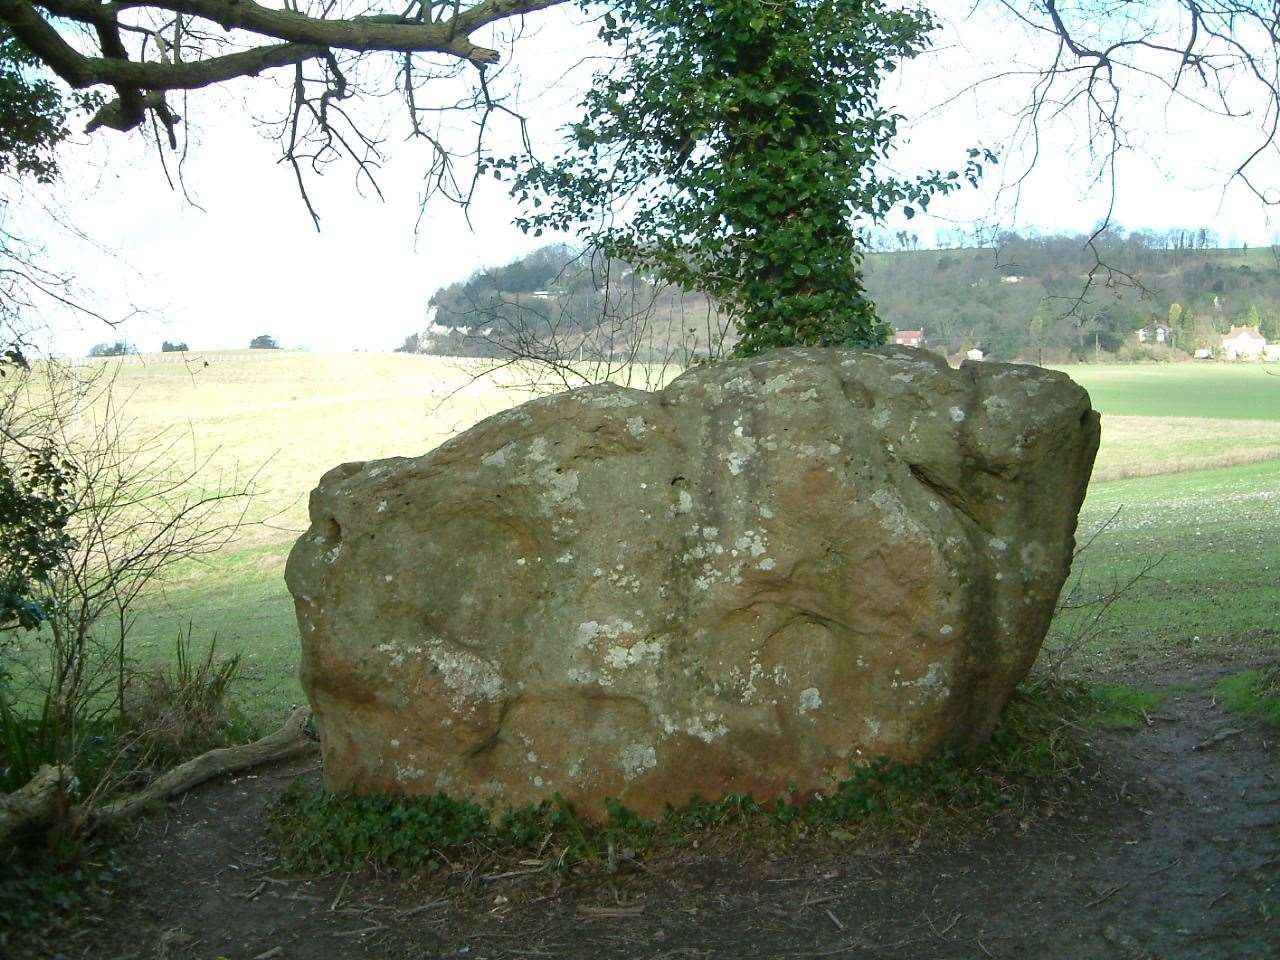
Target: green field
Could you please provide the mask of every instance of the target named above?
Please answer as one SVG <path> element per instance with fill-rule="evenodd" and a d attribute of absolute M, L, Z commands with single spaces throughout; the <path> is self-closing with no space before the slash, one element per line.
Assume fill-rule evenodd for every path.
<path fill-rule="evenodd" d="M 1095 407 L 1104 413 L 1119 416 L 1198 418 L 1219 420 L 1280 421 L 1280 369 L 1267 364 L 1183 363 L 1179 364 L 1122 364 L 1076 365 L 1060 367 L 1089 391 Z"/>
<path fill-rule="evenodd" d="M 173 579 L 149 597 L 132 637 L 132 654 L 143 663 L 169 657 L 179 631 L 192 624 L 197 641 L 217 637 L 220 650 L 244 657 L 240 693 L 250 714 L 265 723 L 277 719 L 303 697 L 296 678 L 296 630 L 282 575 L 287 550 L 306 524 L 305 496 L 324 470 L 343 461 L 425 452 L 459 429 L 532 394 L 514 370 L 473 383 L 478 367 L 465 361 L 402 355 L 241 354 L 214 355 L 208 368 L 152 362 L 122 366 L 118 381 L 131 392 L 130 410 L 143 430 L 176 424 L 195 437 L 218 471 L 260 470 L 257 515 L 271 519 L 246 531 L 240 543 Z M 1070 367 L 1070 374 L 1088 387 L 1103 415 L 1103 444 L 1096 476 L 1136 474 L 1130 479 L 1094 480 L 1081 518 L 1082 541 L 1120 510 L 1078 565 L 1083 594 L 1102 593 L 1160 556 L 1161 564 L 1110 611 L 1104 632 L 1069 660 L 1069 669 L 1113 673 L 1119 668 L 1172 669 L 1185 662 L 1253 656 L 1275 646 L 1280 602 L 1280 423 L 1280 382 L 1257 367 L 1214 365 L 1153 365 L 1138 367 Z"/>

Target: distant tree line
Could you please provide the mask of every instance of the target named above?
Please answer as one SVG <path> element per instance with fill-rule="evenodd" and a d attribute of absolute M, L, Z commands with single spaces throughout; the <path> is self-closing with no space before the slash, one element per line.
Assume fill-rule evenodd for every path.
<path fill-rule="evenodd" d="M 88 352 L 87 356 L 91 358 L 119 357 L 137 354 L 138 352 L 135 346 L 124 340 L 117 340 L 112 342 L 104 342 L 93 345 Z"/>

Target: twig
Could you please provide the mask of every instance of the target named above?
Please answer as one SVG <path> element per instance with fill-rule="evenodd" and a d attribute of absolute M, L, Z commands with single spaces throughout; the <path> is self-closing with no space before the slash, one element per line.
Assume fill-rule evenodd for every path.
<path fill-rule="evenodd" d="M 1213 746 L 1225 740 L 1244 732 L 1242 729 L 1235 728 L 1231 728 L 1219 732 L 1197 744 L 1192 749 L 1198 751 Z"/>
<path fill-rule="evenodd" d="M 642 904 L 628 907 L 596 907 L 584 905 L 579 905 L 577 909 L 579 913 L 589 916 L 611 918 L 634 918 L 639 916 L 643 913 L 644 907 Z"/>
<path fill-rule="evenodd" d="M 1085 904 L 1085 909 L 1090 908 L 1100 904 L 1111 897 L 1116 893 L 1130 885 L 1130 881 L 1125 881 L 1113 887 L 1097 898 Z"/>
<path fill-rule="evenodd" d="M 340 887 L 329 907 L 330 912 L 335 911 L 343 896 L 347 887 L 351 874 L 349 872 L 344 878 Z"/>
<path fill-rule="evenodd" d="M 1183 858 L 1180 857 L 1166 865 L 1150 872 L 1145 876 L 1151 877 L 1166 871 L 1180 863 L 1181 863 Z"/>
<path fill-rule="evenodd" d="M 344 937 L 350 937 L 359 936 L 380 931 L 386 929 L 384 924 L 379 923 L 375 921 L 373 925 L 360 929 L 348 931 L 335 932 L 333 936 Z"/>

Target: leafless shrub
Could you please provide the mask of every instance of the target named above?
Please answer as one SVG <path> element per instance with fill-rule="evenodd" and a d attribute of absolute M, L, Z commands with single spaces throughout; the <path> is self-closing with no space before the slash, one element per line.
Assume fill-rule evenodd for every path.
<path fill-rule="evenodd" d="M 66 538 L 53 573 L 35 588 L 47 618 L 40 630 L 0 637 L 5 669 L 0 674 L 0 700 L 5 701 L 5 765 L 22 755 L 26 766 L 47 763 L 76 764 L 87 743 L 107 727 L 119 729 L 127 707 L 125 693 L 130 671 L 127 640 L 137 618 L 140 599 L 180 565 L 208 555 L 230 542 L 244 523 L 254 478 L 210 476 L 209 455 L 185 454 L 185 437 L 172 431 L 144 432 L 130 419 L 109 368 L 97 367 L 87 373 L 55 362 L 43 362 L 5 380 L 0 401 L 0 461 L 37 443 L 54 445 L 67 470 L 70 511 Z M 121 764 L 139 763 L 130 736 L 120 743 Z M 114 760 L 95 775 L 100 782 L 122 774 Z"/>
<path fill-rule="evenodd" d="M 470 283 L 464 330 L 442 337 L 428 333 L 421 338 L 428 352 L 443 352 L 497 360 L 471 369 L 472 382 L 499 369 L 516 376 L 510 384 L 516 388 L 541 393 L 606 382 L 655 390 L 684 368 L 724 356 L 734 340 L 730 324 L 706 297 L 655 283 L 626 264 L 589 249 L 570 256 L 549 290 L 515 294 L 501 289 L 497 280 L 487 285 L 483 276 Z"/>
<path fill-rule="evenodd" d="M 1162 555 L 1147 562 L 1135 572 L 1126 576 L 1113 575 L 1099 579 L 1089 567 L 1089 551 L 1097 541 L 1117 520 L 1122 508 L 1118 508 L 1073 552 L 1072 571 L 1056 604 L 1054 617 L 1045 644 L 1046 656 L 1042 656 L 1039 682 L 1057 681 L 1070 660 L 1099 641 L 1108 627 L 1108 616 L 1116 603 L 1139 587 L 1166 558 Z"/>
<path fill-rule="evenodd" d="M 178 634 L 175 646 L 175 658 L 170 666 L 131 673 L 125 686 L 123 710 L 129 728 L 162 753 L 173 756 L 187 756 L 202 750 L 224 745 L 228 734 L 236 725 L 228 695 L 229 689 L 239 670 L 239 654 L 216 660 L 216 636 L 204 649 L 203 654 L 192 652 L 193 628 L 189 625 L 187 630 Z"/>

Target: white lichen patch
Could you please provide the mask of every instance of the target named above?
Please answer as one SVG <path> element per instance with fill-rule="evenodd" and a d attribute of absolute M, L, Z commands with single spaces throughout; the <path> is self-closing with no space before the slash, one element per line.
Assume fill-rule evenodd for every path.
<path fill-rule="evenodd" d="M 952 406 L 949 411 L 950 416 L 953 422 L 959 423 L 964 421 L 966 417 L 964 410 L 958 406 Z"/>
<path fill-rule="evenodd" d="M 376 508 L 376 512 L 381 513 L 386 511 L 388 505 L 388 501 L 384 499 L 380 501 Z"/>
<path fill-rule="evenodd" d="M 891 684 L 895 687 L 913 687 L 926 693 L 945 697 L 950 693 L 947 684 L 947 668 L 943 663 L 935 662 L 929 664 L 924 674 L 914 680 L 906 681 L 895 681 Z"/>
<path fill-rule="evenodd" d="M 692 512 L 693 506 L 693 501 L 692 497 L 688 491 L 682 489 L 678 491 L 676 504 L 672 507 L 672 511 L 676 514 L 688 514 Z"/>
<path fill-rule="evenodd" d="M 721 459 L 725 462 L 733 476 L 739 476 L 747 464 L 757 453 L 757 444 L 755 438 L 746 433 L 740 422 L 735 424 L 734 430 L 729 440 L 729 449 L 721 453 Z"/>
<path fill-rule="evenodd" d="M 580 403 L 595 409 L 611 409 L 628 408 L 636 406 L 640 401 L 620 390 L 616 390 L 611 392 L 592 395 L 578 398 Z"/>
<path fill-rule="evenodd" d="M 467 650 L 450 646 L 438 639 L 429 641 L 425 649 L 425 655 L 438 671 L 444 685 L 455 694 L 454 706 L 459 707 L 471 701 L 495 701 L 505 693 L 505 686 L 498 670 L 493 664 Z"/>
<path fill-rule="evenodd" d="M 993 395 L 986 397 L 983 401 L 983 406 L 989 415 L 996 416 L 1007 417 L 1012 409 L 1010 404 L 1005 398 Z"/>
<path fill-rule="evenodd" d="M 626 780 L 632 780 L 649 770 L 657 766 L 656 751 L 652 744 L 644 743 L 632 743 L 624 747 L 618 757 L 618 764 Z"/>
<path fill-rule="evenodd" d="M 396 782 L 401 784 L 419 780 L 426 776 L 426 772 L 422 769 L 397 763 L 394 766 L 394 778 Z"/>
<path fill-rule="evenodd" d="M 647 421 L 641 416 L 627 418 L 625 422 L 628 432 L 634 437 L 639 438 L 644 436 L 651 428 Z"/>
<path fill-rule="evenodd" d="M 388 643 L 382 643 L 376 648 L 377 652 L 387 655 L 390 667 L 397 668 L 402 666 L 405 660 L 405 654 L 397 645 Z"/>
<path fill-rule="evenodd" d="M 342 555 L 344 549 L 343 544 L 339 543 L 323 554 L 323 559 L 326 564 L 331 565 L 335 564 Z"/>
<path fill-rule="evenodd" d="M 663 714 L 657 718 L 665 734 L 669 735 L 682 734 L 694 737 L 709 744 L 726 735 L 729 732 L 721 714 L 711 713 L 704 717 L 695 715 L 682 720 Z"/>
<path fill-rule="evenodd" d="M 944 624 L 939 628 L 939 633 L 944 636 L 950 636 L 953 632 L 953 627 L 949 624 Z"/>
<path fill-rule="evenodd" d="M 882 513 L 882 525 L 893 535 L 899 538 L 906 538 L 921 533 L 918 524 L 906 513 L 900 500 L 892 491 L 883 488 L 876 490 L 869 499 Z"/>
<path fill-rule="evenodd" d="M 612 668 L 621 669 L 647 661 L 656 664 L 661 660 L 666 646 L 657 638 L 638 641 L 630 645 L 616 644 L 608 647 L 604 655 L 604 662 Z"/>
<path fill-rule="evenodd" d="M 766 542 L 761 532 L 748 530 L 737 538 L 734 543 L 736 550 L 749 553 L 751 557 L 756 558 L 763 556 L 766 552 Z"/>
<path fill-rule="evenodd" d="M 617 640 L 622 637 L 636 634 L 636 627 L 631 621 L 623 619 L 613 619 L 602 623 L 594 620 L 580 623 L 577 630 L 576 645 L 581 648 L 589 647 L 601 640 Z"/>
<path fill-rule="evenodd" d="M 508 458 L 513 454 L 515 446 L 515 441 L 511 441 L 500 448 L 485 455 L 481 459 L 481 463 L 486 466 L 498 468 L 505 466 Z"/>
<path fill-rule="evenodd" d="M 808 687 L 801 691 L 798 698 L 797 706 L 800 713 L 807 713 L 812 712 L 820 708 L 822 704 L 822 699 L 819 690 L 815 687 Z"/>
<path fill-rule="evenodd" d="M 763 557 L 756 565 L 757 569 L 764 571 L 770 571 L 776 568 L 776 563 L 774 559 L 770 557 Z"/>

